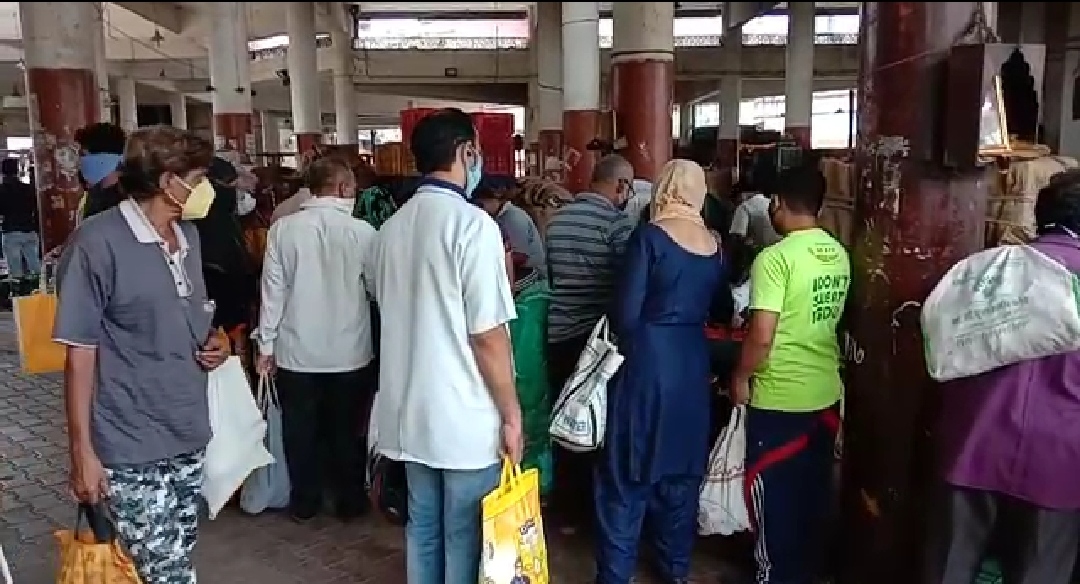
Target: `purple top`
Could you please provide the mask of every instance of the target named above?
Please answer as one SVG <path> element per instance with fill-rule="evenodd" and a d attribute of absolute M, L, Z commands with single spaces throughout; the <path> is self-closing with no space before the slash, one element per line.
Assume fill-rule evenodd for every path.
<path fill-rule="evenodd" d="M 1080 509 L 1080 355 L 1079 351 L 1015 364 L 980 375 L 947 383 L 942 387 L 943 400 L 938 430 L 938 441 L 941 469 L 945 481 L 953 485 L 1003 493 L 1045 508 L 1072 510 Z M 1060 262 L 1075 273 L 1080 273 L 1080 241 L 1066 235 L 1051 234 L 1039 237 L 1032 246 Z"/>

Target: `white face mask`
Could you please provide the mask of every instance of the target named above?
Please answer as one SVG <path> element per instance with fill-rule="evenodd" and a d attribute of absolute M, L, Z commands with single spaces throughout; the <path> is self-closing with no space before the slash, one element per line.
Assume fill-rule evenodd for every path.
<path fill-rule="evenodd" d="M 239 216 L 244 216 L 252 212 L 257 207 L 257 201 L 249 192 L 241 190 L 237 190 L 236 213 Z"/>

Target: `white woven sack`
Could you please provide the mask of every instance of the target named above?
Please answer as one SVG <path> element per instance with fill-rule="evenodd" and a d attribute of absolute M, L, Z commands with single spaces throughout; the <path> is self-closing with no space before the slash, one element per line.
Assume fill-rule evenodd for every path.
<path fill-rule="evenodd" d="M 597 323 L 578 361 L 573 374 L 565 384 L 554 407 L 549 432 L 554 442 L 572 452 L 586 452 L 596 450 L 602 445 L 606 428 L 607 400 L 607 384 L 617 371 L 624 359 L 611 339 L 606 316 Z"/>
<path fill-rule="evenodd" d="M 1033 247 L 1025 245 L 1005 245 L 981 251 L 960 261 L 949 270 L 933 290 L 923 305 L 921 318 L 928 375 L 939 381 L 969 377 L 1022 361 L 1080 350 L 1080 311 L 1078 307 L 1080 280 L 1063 265 Z"/>
<path fill-rule="evenodd" d="M 699 534 L 705 536 L 718 534 L 726 536 L 750 529 L 750 521 L 745 496 L 745 456 L 746 446 L 745 423 L 745 406 L 737 406 L 732 412 L 730 421 L 718 438 L 710 455 L 707 475 L 701 487 L 697 519 Z"/>

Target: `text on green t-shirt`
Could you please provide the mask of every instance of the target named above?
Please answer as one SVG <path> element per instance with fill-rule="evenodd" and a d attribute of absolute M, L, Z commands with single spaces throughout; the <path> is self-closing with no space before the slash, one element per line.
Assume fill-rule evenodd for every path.
<path fill-rule="evenodd" d="M 836 329 L 844 309 L 850 282 L 850 262 L 847 252 L 839 242 L 822 229 L 808 229 L 790 233 L 780 241 L 764 249 L 755 260 L 751 272 L 751 309 L 778 313 L 778 321 L 772 345 L 767 357 L 754 374 L 751 406 L 763 409 L 796 412 L 814 411 L 830 407 L 840 399 L 843 385 L 839 375 L 840 355 Z"/>

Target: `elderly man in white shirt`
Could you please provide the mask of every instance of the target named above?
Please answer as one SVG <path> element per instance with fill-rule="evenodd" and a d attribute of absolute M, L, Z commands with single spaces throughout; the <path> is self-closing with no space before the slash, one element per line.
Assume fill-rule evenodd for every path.
<path fill-rule="evenodd" d="M 415 194 L 380 228 L 365 272 L 381 312 L 380 379 L 374 410 L 378 452 L 405 463 L 408 485 L 407 584 L 477 583 L 480 558 L 481 500 L 498 485 L 503 457 L 519 463 L 522 451 L 522 418 L 515 387 L 507 323 L 516 317 L 500 231 L 494 219 L 469 200 L 482 175 L 482 161 L 475 129 L 468 115 L 454 108 L 432 113 L 417 123 L 410 142 L 417 169 L 425 176 Z"/>
<path fill-rule="evenodd" d="M 282 414 L 284 444 L 291 485 L 290 513 L 299 521 L 313 518 L 322 507 L 321 460 L 332 460 L 336 512 L 343 519 L 352 519 L 367 509 L 363 490 L 366 453 L 357 439 L 361 415 L 374 386 L 374 372 L 367 367 L 373 362 L 372 316 L 362 277 L 363 264 L 376 233 L 372 226 L 352 216 L 356 186 L 352 171 L 341 161 L 325 159 L 314 162 L 308 170 L 309 185 L 314 197 L 303 203 L 299 211 L 275 222 L 269 231 L 263 269 L 259 325 L 253 335 L 258 347 L 257 371 L 264 376 L 275 371 Z"/>

